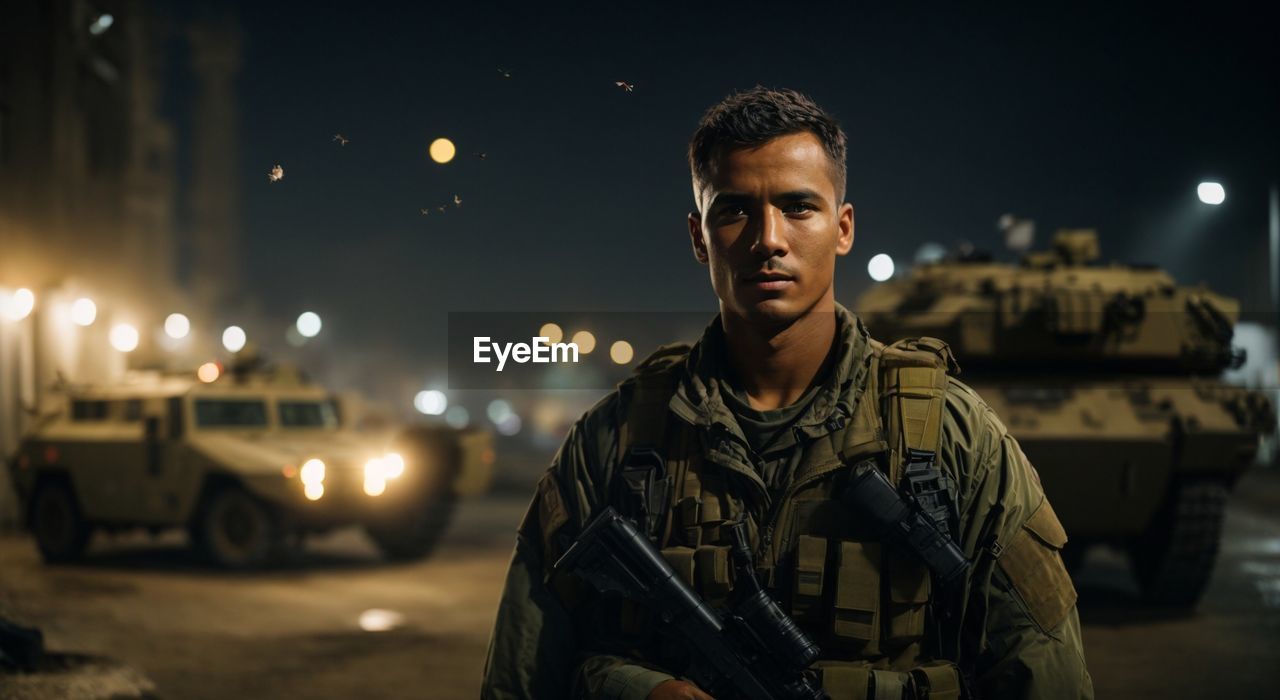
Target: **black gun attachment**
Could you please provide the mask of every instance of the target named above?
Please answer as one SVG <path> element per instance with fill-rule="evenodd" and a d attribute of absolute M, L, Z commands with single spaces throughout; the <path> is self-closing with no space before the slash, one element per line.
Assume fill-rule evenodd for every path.
<path fill-rule="evenodd" d="M 892 543 L 916 555 L 931 571 L 944 589 L 951 589 L 963 581 L 970 564 L 960 549 L 951 539 L 944 520 L 940 522 L 924 511 L 914 498 L 903 498 L 873 461 L 868 460 L 855 468 L 848 484 L 841 496 L 842 502 L 872 526 L 880 540 Z"/>
<path fill-rule="evenodd" d="M 646 606 L 686 639 L 695 657 L 684 675 L 710 694 L 731 694 L 751 700 L 825 700 L 826 694 L 812 683 L 805 670 L 818 656 L 819 650 L 756 581 L 744 523 L 733 524 L 735 584 L 729 611 L 719 611 L 709 606 L 677 575 L 656 547 L 626 518 L 608 506 L 589 525 L 554 566 L 555 571 L 572 573 L 603 593 L 618 594 Z"/>

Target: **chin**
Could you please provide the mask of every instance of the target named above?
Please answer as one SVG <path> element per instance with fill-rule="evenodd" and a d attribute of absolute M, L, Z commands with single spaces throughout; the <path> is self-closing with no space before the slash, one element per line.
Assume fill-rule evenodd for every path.
<path fill-rule="evenodd" d="M 750 322 L 770 325 L 783 324 L 789 324 L 803 315 L 804 306 L 793 299 L 779 298 L 769 298 L 750 301 L 740 301 L 736 306 L 741 316 Z"/>

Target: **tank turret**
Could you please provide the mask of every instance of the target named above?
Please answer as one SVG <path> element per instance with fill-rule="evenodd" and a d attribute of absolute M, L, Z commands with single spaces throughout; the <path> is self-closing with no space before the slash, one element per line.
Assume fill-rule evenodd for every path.
<path fill-rule="evenodd" d="M 1019 264 L 993 262 L 989 256 L 975 255 L 918 266 L 905 276 L 874 286 L 853 305 L 875 337 L 887 342 L 906 337 L 931 336 L 948 341 L 965 372 L 962 378 L 989 403 L 1028 456 L 1073 541 L 1064 552 L 1069 564 L 1077 563 L 1090 543 L 1111 543 L 1129 551 L 1140 586 L 1153 603 L 1188 607 L 1197 601 L 1213 569 L 1228 491 L 1254 460 L 1261 435 L 1275 429 L 1271 404 L 1263 394 L 1221 382 L 1221 371 L 1240 366 L 1245 354 L 1231 345 L 1240 304 L 1204 287 L 1180 286 L 1167 272 L 1153 267 L 1101 262 L 1097 232 L 1083 229 L 1058 231 L 1049 250 L 1026 253 Z"/>

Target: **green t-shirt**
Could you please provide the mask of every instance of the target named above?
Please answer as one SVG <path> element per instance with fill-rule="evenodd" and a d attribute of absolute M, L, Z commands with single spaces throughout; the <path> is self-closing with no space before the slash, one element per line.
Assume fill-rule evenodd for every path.
<path fill-rule="evenodd" d="M 751 407 L 745 391 L 732 385 L 728 380 L 721 378 L 721 392 L 725 404 L 733 414 L 754 455 L 755 465 L 770 491 L 777 493 L 784 488 L 802 454 L 795 431 L 791 429 L 794 424 L 805 412 L 821 387 L 821 382 L 816 382 L 793 404 L 776 409 L 762 411 Z"/>

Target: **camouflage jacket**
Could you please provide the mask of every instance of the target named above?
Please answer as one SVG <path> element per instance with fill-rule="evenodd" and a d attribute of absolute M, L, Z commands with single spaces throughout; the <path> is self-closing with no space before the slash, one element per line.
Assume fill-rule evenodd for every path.
<path fill-rule="evenodd" d="M 1093 686 L 1085 666 L 1075 595 L 1057 552 L 1066 539 L 1045 498 L 1037 474 L 1003 424 L 971 389 L 951 378 L 946 389 L 938 457 L 942 468 L 958 484 L 958 543 L 973 563 L 955 630 L 956 659 L 974 696 L 982 698 L 1090 698 Z M 576 532 L 610 500 L 612 477 L 619 464 L 619 427 L 625 423 L 629 389 L 626 382 L 587 412 L 571 429 L 537 492 L 518 534 L 486 660 L 482 691 L 483 698 L 645 698 L 655 686 L 674 676 L 651 660 L 596 651 L 546 573 L 557 551 L 549 531 Z M 743 477 L 726 489 L 740 488 L 755 473 L 740 428 L 716 391 L 714 359 L 706 350 L 714 339 L 707 335 L 691 350 L 668 408 L 699 440 L 706 458 Z M 816 442 L 845 427 L 844 418 L 876 414 L 868 402 L 859 402 L 874 381 L 866 370 L 877 347 L 853 314 L 838 307 L 838 358 L 834 371 L 793 427 Z M 866 655 L 821 642 L 827 659 L 846 651 L 848 660 L 897 668 L 886 652 Z M 794 560 L 797 538 L 779 531 L 776 561 Z M 784 498 L 801 500 L 805 494 L 787 490 Z M 720 333 L 718 317 L 707 333 Z M 731 497 L 725 503 L 744 503 Z"/>

